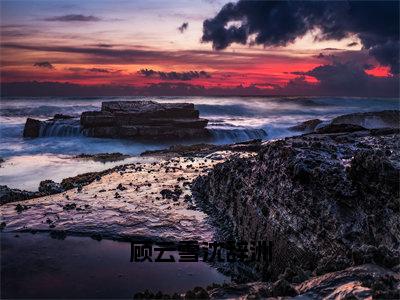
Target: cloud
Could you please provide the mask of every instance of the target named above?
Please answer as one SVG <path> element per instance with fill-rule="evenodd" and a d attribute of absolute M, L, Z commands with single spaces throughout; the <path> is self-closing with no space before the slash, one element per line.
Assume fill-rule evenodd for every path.
<path fill-rule="evenodd" d="M 101 20 L 100 18 L 95 16 L 89 15 L 88 16 L 80 14 L 69 14 L 67 15 L 59 16 L 47 18 L 43 19 L 46 21 L 53 22 L 96 22 Z"/>
<path fill-rule="evenodd" d="M 226 3 L 214 18 L 207 19 L 203 23 L 203 31 L 202 42 L 211 42 L 214 49 L 219 50 L 227 48 L 231 43 L 238 43 L 242 44 L 251 43 L 269 46 L 285 46 L 314 29 L 319 29 L 319 33 L 315 40 L 339 40 L 354 35 L 359 38 L 363 46 L 381 64 L 390 67 L 393 74 L 399 73 L 399 1 L 292 1 L 288 0 L 282 1 L 250 1 L 240 0 L 236 3 Z"/>
<path fill-rule="evenodd" d="M 194 79 L 203 78 L 210 78 L 211 76 L 210 74 L 204 71 L 198 71 L 176 72 L 167 72 L 155 71 L 151 69 L 142 69 L 138 71 L 139 74 L 146 77 L 156 77 L 162 80 L 177 80 L 186 81 Z"/>
<path fill-rule="evenodd" d="M 189 24 L 188 22 L 184 22 L 181 26 L 178 27 L 178 30 L 181 32 L 179 33 L 184 33 L 188 28 Z"/>
<path fill-rule="evenodd" d="M 37 62 L 33 64 L 33 66 L 41 68 L 54 69 L 56 68 L 49 62 L 47 61 L 43 61 L 41 62 Z"/>
<path fill-rule="evenodd" d="M 300 76 L 288 82 L 285 86 L 276 89 L 285 94 L 339 96 L 359 96 L 392 97 L 398 97 L 399 93 L 398 76 L 386 77 L 377 77 L 369 75 L 365 72 L 370 66 L 356 64 L 352 62 L 344 63 L 335 62 L 331 64 L 319 66 L 307 72 L 291 72 Z M 318 79 L 318 83 L 311 83 L 306 80 L 306 75 Z"/>
<path fill-rule="evenodd" d="M 69 67 L 71 68 L 67 68 L 66 70 L 74 72 L 84 72 L 101 73 L 116 73 L 120 72 L 120 70 L 116 70 L 104 68 L 89 68 L 73 67 Z"/>

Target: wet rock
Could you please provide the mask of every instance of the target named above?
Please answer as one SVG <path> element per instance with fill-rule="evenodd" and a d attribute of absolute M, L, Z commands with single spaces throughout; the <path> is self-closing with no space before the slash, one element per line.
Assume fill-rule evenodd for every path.
<path fill-rule="evenodd" d="M 89 159 L 94 161 L 107 162 L 111 162 L 116 161 L 123 160 L 129 157 L 129 155 L 127 155 L 117 152 L 113 152 L 115 153 L 107 153 L 89 154 L 85 154 L 83 153 L 76 156 L 75 157 L 75 158 L 82 159 Z"/>
<path fill-rule="evenodd" d="M 163 199 L 170 199 L 174 201 L 178 201 L 179 198 L 182 193 L 182 190 L 178 187 L 177 186 L 174 190 L 166 189 L 161 190 L 161 192 L 160 193 Z"/>
<path fill-rule="evenodd" d="M 289 130 L 297 131 L 301 131 L 305 133 L 313 132 L 318 125 L 322 123 L 323 122 L 319 119 L 313 119 L 306 121 L 294 126 L 290 127 L 289 126 Z"/>
<path fill-rule="evenodd" d="M 400 275 L 388 269 L 383 268 L 373 264 L 365 264 L 358 266 L 348 268 L 344 270 L 325 274 L 317 277 L 312 278 L 296 286 L 296 289 L 300 295 L 306 298 L 317 299 L 384 299 L 385 295 L 389 297 L 385 299 L 395 299 L 399 296 L 398 286 L 400 281 Z"/>
<path fill-rule="evenodd" d="M 320 128 L 319 128 L 314 131 L 317 133 L 323 134 L 334 133 L 351 132 L 362 131 L 367 129 L 359 125 L 347 124 L 334 124 L 332 123 Z"/>
<path fill-rule="evenodd" d="M 115 101 L 111 102 L 103 102 L 101 112 L 83 112 L 81 116 L 81 124 L 86 135 L 97 137 L 122 138 L 157 139 L 170 139 L 195 138 L 208 136 L 209 132 L 205 128 L 208 122 L 207 120 L 199 118 L 199 113 L 191 103 L 159 103 L 152 101 Z"/>
<path fill-rule="evenodd" d="M 59 114 L 55 114 L 53 118 L 54 119 L 72 119 L 76 117 L 74 117 L 69 115 Z"/>
<path fill-rule="evenodd" d="M 23 137 L 35 138 L 39 137 L 40 133 L 41 121 L 35 119 L 29 118 L 27 118 L 24 128 L 23 133 Z"/>
<path fill-rule="evenodd" d="M 59 183 L 57 183 L 51 180 L 45 180 L 40 182 L 38 190 L 41 193 L 44 195 L 50 195 L 63 192 L 64 190 Z"/>
<path fill-rule="evenodd" d="M 121 183 L 115 188 L 118 190 L 123 191 L 127 189 L 128 188 L 124 187 Z"/>
<path fill-rule="evenodd" d="M 15 207 L 15 209 L 18 213 L 22 213 L 21 212 L 29 209 L 30 207 L 26 205 L 17 204 Z"/>
<path fill-rule="evenodd" d="M 371 262 L 385 266 L 392 266 L 389 256 L 399 259 L 400 229 L 396 224 L 400 223 L 399 206 L 399 166 L 400 150 L 398 146 L 399 134 L 393 134 L 377 136 L 370 135 L 367 130 L 361 133 L 313 134 L 267 143 L 262 148 L 257 157 L 233 158 L 214 167 L 207 175 L 200 176 L 192 183 L 192 193 L 197 206 L 210 215 L 221 231 L 222 239 L 255 240 L 271 240 L 273 244 L 272 263 L 251 263 L 255 277 L 266 280 L 277 279 L 289 267 L 295 266 L 319 274 L 343 269 L 356 264 Z M 378 249 L 383 246 L 382 251 L 375 250 L 352 258 L 353 249 L 358 249 L 364 245 Z M 367 259 L 370 254 L 374 259 Z"/>
<path fill-rule="evenodd" d="M 71 210 L 77 209 L 76 208 L 76 204 L 74 203 L 70 203 L 68 204 L 67 204 L 63 206 L 63 210 L 68 210 L 66 211 Z"/>
<path fill-rule="evenodd" d="M 287 281 L 283 279 L 281 279 L 277 281 L 272 285 L 272 293 L 271 293 L 273 297 L 291 296 L 292 297 L 297 295 L 297 292 L 295 288 Z"/>
<path fill-rule="evenodd" d="M 0 185 L 0 203 L 1 205 L 7 203 L 19 201 L 39 197 L 41 196 L 41 194 L 37 192 L 26 191 L 17 189 L 13 189 L 8 187 L 4 185 Z"/>
<path fill-rule="evenodd" d="M 370 112 L 360 113 L 356 113 L 344 115 L 337 117 L 332 120 L 332 124 L 336 125 L 337 124 L 345 124 L 356 125 L 361 126 L 368 129 L 389 128 L 400 128 L 400 112 L 397 110 L 384 110 L 386 111 Z"/>
<path fill-rule="evenodd" d="M 239 143 L 224 145 L 203 144 L 185 145 L 175 145 L 171 146 L 167 149 L 158 150 L 146 151 L 140 154 L 142 156 L 154 156 L 187 157 L 203 157 L 211 155 L 210 159 L 218 160 L 222 160 L 225 158 L 220 154 L 214 154 L 215 152 L 220 151 L 245 152 L 256 152 L 260 150 L 262 142 L 260 139 L 256 139 L 248 141 Z"/>

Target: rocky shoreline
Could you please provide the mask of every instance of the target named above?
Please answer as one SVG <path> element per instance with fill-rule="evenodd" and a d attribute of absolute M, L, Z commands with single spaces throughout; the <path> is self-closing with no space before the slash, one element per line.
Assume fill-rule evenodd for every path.
<path fill-rule="evenodd" d="M 142 157 L 155 158 L 154 162 L 121 166 L 97 173 L 90 173 L 63 180 L 60 184 L 49 181 L 42 183 L 39 198 L 1 205 L 2 227 L 4 231 L 48 231 L 53 233 L 95 235 L 102 238 L 125 239 L 143 235 L 155 238 L 178 240 L 188 238 L 230 240 L 270 240 L 274 242 L 273 262 L 269 264 L 256 263 L 245 266 L 252 270 L 250 275 L 239 268 L 235 277 L 239 282 L 228 285 L 198 288 L 178 297 L 185 298 L 224 298 L 291 297 L 340 299 L 395 298 L 399 295 L 400 283 L 399 266 L 400 248 L 400 197 L 399 193 L 400 157 L 398 111 L 386 111 L 376 113 L 356 114 L 339 117 L 324 124 L 319 120 L 306 121 L 291 130 L 302 130 L 303 135 L 280 140 L 263 142 L 259 140 L 236 144 L 219 146 L 206 144 L 187 146 L 174 146 L 168 149 L 142 153 Z M 157 298 L 161 295 L 138 293 L 135 298 Z M 22 200 L 31 196 L 22 193 Z"/>

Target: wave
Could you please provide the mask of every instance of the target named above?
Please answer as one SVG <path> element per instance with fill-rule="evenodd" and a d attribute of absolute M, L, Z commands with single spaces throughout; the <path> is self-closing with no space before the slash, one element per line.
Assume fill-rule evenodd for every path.
<path fill-rule="evenodd" d="M 98 106 L 90 105 L 75 106 L 49 105 L 41 105 L 43 106 L 31 107 L 2 107 L 0 111 L 0 116 L 5 117 L 23 117 L 27 116 L 34 117 L 39 117 L 48 118 L 53 116 L 56 114 L 66 114 L 72 116 L 79 116 L 83 111 L 94 110 L 98 110 L 99 108 Z"/>
<path fill-rule="evenodd" d="M 211 134 L 214 141 L 218 143 L 241 142 L 256 139 L 260 139 L 265 140 L 268 136 L 267 132 L 263 129 L 210 129 Z"/>
<path fill-rule="evenodd" d="M 80 120 L 65 120 L 67 121 L 47 122 L 42 122 L 40 128 L 39 137 L 67 137 L 78 136 L 82 135 L 81 127 L 79 121 Z"/>

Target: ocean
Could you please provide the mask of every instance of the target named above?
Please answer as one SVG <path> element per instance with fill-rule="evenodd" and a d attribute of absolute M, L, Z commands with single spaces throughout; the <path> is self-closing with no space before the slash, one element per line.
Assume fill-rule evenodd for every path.
<path fill-rule="evenodd" d="M 98 171 L 120 164 L 141 160 L 137 157 L 131 157 L 124 161 L 105 163 L 72 159 L 80 153 L 94 153 L 117 152 L 134 156 L 144 151 L 165 148 L 172 144 L 167 142 L 157 143 L 153 142 L 147 143 L 129 140 L 90 138 L 81 135 L 78 128 L 51 128 L 46 130 L 41 138 L 31 139 L 23 138 L 22 133 L 26 119 L 30 117 L 44 120 L 53 117 L 56 113 L 77 116 L 84 111 L 100 110 L 102 101 L 119 101 L 152 100 L 162 102 L 192 102 L 200 112 L 200 117 L 209 119 L 209 128 L 212 132 L 212 143 L 221 144 L 238 142 L 254 139 L 270 140 L 298 134 L 287 129 L 291 126 L 303 121 L 316 118 L 327 120 L 339 115 L 358 112 L 376 111 L 390 109 L 399 109 L 399 99 L 358 98 L 309 97 L 228 97 L 99 97 L 93 98 L 73 97 L 5 98 L 1 99 L 0 114 L 0 157 L 5 159 L 0 168 L 0 184 L 22 189 L 37 190 L 40 180 L 51 179 L 57 181 L 67 177 L 90 171 Z"/>

